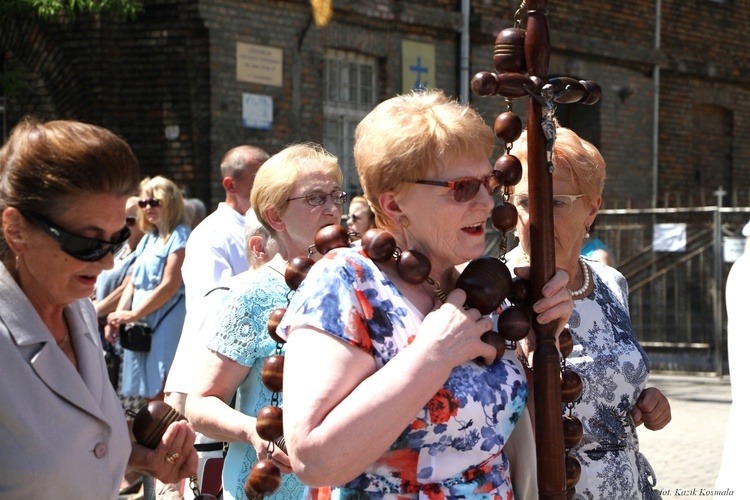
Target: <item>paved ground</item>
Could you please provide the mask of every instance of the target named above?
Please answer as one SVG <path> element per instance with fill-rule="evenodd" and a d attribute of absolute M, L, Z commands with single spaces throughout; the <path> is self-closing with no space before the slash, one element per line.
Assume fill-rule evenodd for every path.
<path fill-rule="evenodd" d="M 721 461 L 725 430 L 731 399 L 729 377 L 699 376 L 675 376 L 654 374 L 650 377 L 649 386 L 656 386 L 664 392 L 670 400 L 672 411 L 672 422 L 660 431 L 650 431 L 641 426 L 638 431 L 642 453 L 648 458 L 657 476 L 657 485 L 665 499 L 679 498 L 686 499 L 694 497 L 707 496 L 706 490 L 713 490 Z"/>

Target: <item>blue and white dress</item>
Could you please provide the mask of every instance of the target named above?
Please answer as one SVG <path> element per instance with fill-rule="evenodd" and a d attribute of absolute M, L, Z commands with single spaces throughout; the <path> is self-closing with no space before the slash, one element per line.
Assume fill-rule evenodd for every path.
<path fill-rule="evenodd" d="M 636 428 L 631 415 L 631 411 L 645 386 L 649 375 L 649 359 L 635 337 L 629 315 L 627 282 L 621 273 L 594 260 L 584 259 L 591 270 L 594 288 L 588 297 L 574 301 L 574 310 L 568 323 L 574 340 L 573 352 L 566 361 L 569 367 L 580 375 L 583 381 L 583 393 L 573 412 L 583 423 L 583 439 L 571 452 L 582 464 L 582 476 L 576 486 L 576 499 L 650 499 L 659 497 L 649 484 L 653 471 L 644 456 L 640 453 Z"/>

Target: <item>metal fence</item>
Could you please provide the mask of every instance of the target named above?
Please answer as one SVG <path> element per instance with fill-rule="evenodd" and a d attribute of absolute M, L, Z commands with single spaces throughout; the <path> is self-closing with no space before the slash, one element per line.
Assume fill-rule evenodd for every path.
<path fill-rule="evenodd" d="M 734 208 L 722 207 L 720 197 L 716 206 L 680 208 L 634 209 L 601 210 L 597 218 L 596 235 L 614 250 L 617 268 L 628 280 L 631 317 L 636 334 L 649 355 L 654 370 L 682 373 L 714 373 L 720 375 L 727 374 L 726 331 L 726 319 L 724 300 L 726 278 L 731 267 L 731 249 L 744 243 L 740 233 L 750 216 L 750 208 Z M 683 248 L 679 251 L 656 251 L 654 245 L 654 227 L 661 224 L 684 224 L 686 228 Z"/>

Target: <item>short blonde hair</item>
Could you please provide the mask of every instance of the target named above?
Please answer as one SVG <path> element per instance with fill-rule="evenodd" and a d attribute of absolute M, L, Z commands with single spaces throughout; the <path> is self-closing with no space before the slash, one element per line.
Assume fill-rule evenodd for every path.
<path fill-rule="evenodd" d="M 321 145 L 309 142 L 289 146 L 271 157 L 261 166 L 256 175 L 251 194 L 251 204 L 259 221 L 273 236 L 277 233 L 268 222 L 265 213 L 268 209 L 272 209 L 281 214 L 286 206 L 299 173 L 305 170 L 319 169 L 326 174 L 333 175 L 338 185 L 342 182 L 343 175 L 338 163 L 338 158 L 327 151 Z"/>
<path fill-rule="evenodd" d="M 145 212 L 141 211 L 139 219 L 139 225 L 144 232 L 147 233 L 157 229 L 160 236 L 165 240 L 168 238 L 178 225 L 187 223 L 183 197 L 179 187 L 172 181 L 162 176 L 156 176 L 152 178 L 147 177 L 141 181 L 140 190 L 141 196 L 145 196 L 160 200 L 160 204 L 163 208 L 163 215 L 158 223 L 160 227 L 156 227 L 147 220 L 145 216 Z"/>
<path fill-rule="evenodd" d="M 572 180 L 576 188 L 589 199 L 593 199 L 602 195 L 606 174 L 606 164 L 598 149 L 589 142 L 581 138 L 572 130 L 559 126 L 556 130 L 556 136 L 553 153 L 553 161 L 555 169 L 553 177 Z M 527 131 L 524 131 L 520 138 L 514 144 L 510 154 L 515 156 L 524 164 L 523 175 L 527 176 L 528 152 Z"/>
<path fill-rule="evenodd" d="M 494 134 L 476 110 L 449 99 L 438 89 L 393 97 L 379 104 L 360 122 L 355 131 L 354 157 L 361 184 L 380 227 L 387 221 L 377 199 L 384 192 L 397 189 L 406 182 L 424 178 L 430 173 L 439 172 L 447 161 L 464 157 L 489 159 L 493 152 L 495 141 Z"/>

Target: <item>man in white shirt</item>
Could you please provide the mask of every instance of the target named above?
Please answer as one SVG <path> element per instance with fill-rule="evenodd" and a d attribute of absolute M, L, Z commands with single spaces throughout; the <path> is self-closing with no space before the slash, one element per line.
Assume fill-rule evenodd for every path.
<path fill-rule="evenodd" d="M 186 292 L 186 307 L 189 311 L 193 303 L 212 289 L 224 279 L 238 274 L 248 269 L 244 234 L 245 220 L 244 216 L 250 207 L 250 194 L 256 172 L 269 156 L 266 152 L 259 148 L 251 146 L 239 146 L 228 151 L 224 156 L 221 163 L 222 184 L 226 193 L 225 201 L 219 204 L 216 210 L 202 221 L 192 232 L 187 242 L 184 262 L 181 269 Z"/>

